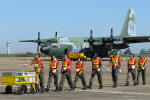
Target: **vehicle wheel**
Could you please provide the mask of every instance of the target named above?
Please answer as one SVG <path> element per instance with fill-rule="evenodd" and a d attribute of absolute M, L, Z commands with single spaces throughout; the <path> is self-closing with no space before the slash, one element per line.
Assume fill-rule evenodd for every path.
<path fill-rule="evenodd" d="M 8 85 L 7 85 L 5 89 L 5 91 L 7 94 L 11 94 L 12 92 L 12 86 Z"/>
<path fill-rule="evenodd" d="M 22 92 L 27 93 L 27 86 L 25 85 L 21 85 L 21 88 Z"/>
<path fill-rule="evenodd" d="M 31 86 L 30 90 L 32 94 L 35 94 L 36 92 L 34 88 L 32 87 Z"/>

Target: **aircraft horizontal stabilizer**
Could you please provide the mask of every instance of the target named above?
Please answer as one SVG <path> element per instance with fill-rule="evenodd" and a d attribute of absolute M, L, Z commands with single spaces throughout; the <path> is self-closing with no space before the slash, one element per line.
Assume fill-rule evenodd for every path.
<path fill-rule="evenodd" d="M 150 42 L 150 36 L 138 36 L 134 37 L 125 37 L 123 38 L 124 42 L 129 44 L 132 43 L 137 43 L 146 42 Z"/>

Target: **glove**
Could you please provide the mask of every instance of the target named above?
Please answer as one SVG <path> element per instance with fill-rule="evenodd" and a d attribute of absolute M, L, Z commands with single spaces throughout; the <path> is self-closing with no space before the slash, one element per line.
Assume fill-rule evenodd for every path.
<path fill-rule="evenodd" d="M 143 70 L 146 68 L 142 67 Z"/>
<path fill-rule="evenodd" d="M 121 69 L 119 69 L 120 74 L 121 73 Z"/>
<path fill-rule="evenodd" d="M 135 69 L 135 65 L 134 66 L 133 64 L 132 69 Z"/>
<path fill-rule="evenodd" d="M 76 69 L 77 72 L 81 71 L 79 70 L 81 69 Z"/>
<path fill-rule="evenodd" d="M 54 73 L 57 71 L 55 70 L 51 71 Z"/>
<path fill-rule="evenodd" d="M 107 71 L 109 71 L 109 68 L 107 68 Z"/>
<path fill-rule="evenodd" d="M 36 68 L 38 65 L 39 64 L 35 64 Z"/>
<path fill-rule="evenodd" d="M 97 71 L 100 71 L 102 69 L 98 68 Z"/>
<path fill-rule="evenodd" d="M 67 67 L 63 68 L 65 70 L 68 68 L 65 68 Z"/>

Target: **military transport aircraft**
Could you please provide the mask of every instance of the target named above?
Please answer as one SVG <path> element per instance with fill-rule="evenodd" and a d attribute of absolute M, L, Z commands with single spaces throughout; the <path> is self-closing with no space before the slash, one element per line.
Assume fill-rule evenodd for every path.
<path fill-rule="evenodd" d="M 113 36 L 113 29 L 111 29 L 110 36 L 111 37 L 95 37 L 94 39 L 93 34 L 91 29 L 90 36 L 90 38 L 84 37 L 79 38 L 73 37 L 72 38 L 60 37 L 57 36 L 57 31 L 54 38 L 46 39 L 40 39 L 40 31 L 38 34 L 38 40 L 31 40 L 19 41 L 22 42 L 33 42 L 38 44 L 37 51 L 39 51 L 39 46 L 41 46 L 40 51 L 45 54 L 47 55 L 51 55 L 54 54 L 57 56 L 61 56 L 65 53 L 74 52 L 84 52 L 87 57 L 91 57 L 93 53 L 97 53 L 100 57 L 108 57 L 112 52 L 113 51 L 128 48 L 131 43 L 150 42 L 150 36 L 136 36 L 135 19 L 134 10 L 131 8 L 130 8 L 126 17 L 121 34 L 118 36 Z"/>

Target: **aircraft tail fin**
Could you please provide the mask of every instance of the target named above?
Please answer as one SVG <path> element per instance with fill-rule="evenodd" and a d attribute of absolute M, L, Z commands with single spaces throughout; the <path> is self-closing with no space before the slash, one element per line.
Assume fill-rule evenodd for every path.
<path fill-rule="evenodd" d="M 135 21 L 134 9 L 132 8 L 131 7 L 128 11 L 128 13 L 125 20 L 122 31 L 121 30 L 121 35 L 119 36 L 124 37 L 136 36 L 136 32 Z"/>

